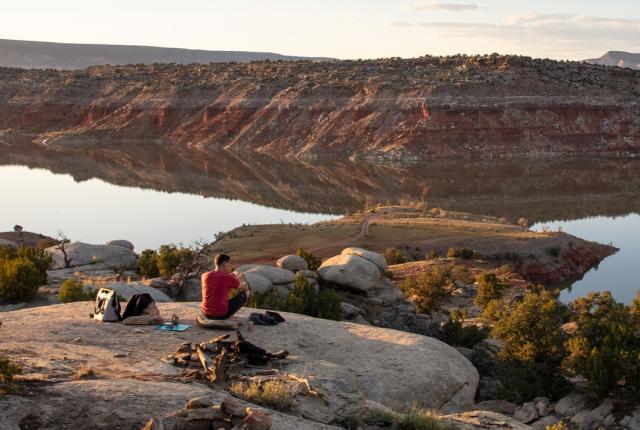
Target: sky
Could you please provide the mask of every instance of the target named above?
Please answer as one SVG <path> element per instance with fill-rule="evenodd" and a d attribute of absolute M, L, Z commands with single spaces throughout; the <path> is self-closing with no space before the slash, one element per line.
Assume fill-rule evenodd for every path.
<path fill-rule="evenodd" d="M 215 50 L 265 51 L 296 55 L 348 58 L 414 57 L 424 55 L 502 53 L 561 59 L 583 59 L 602 56 L 608 50 L 640 51 L 640 2 L 636 0 L 540 0 L 534 1 L 512 0 L 417 0 L 413 1 L 379 0 L 230 0 L 111 0 L 104 2 L 81 0 L 31 0 L 4 4 L 0 16 L 0 38 L 59 42 L 143 45 Z"/>

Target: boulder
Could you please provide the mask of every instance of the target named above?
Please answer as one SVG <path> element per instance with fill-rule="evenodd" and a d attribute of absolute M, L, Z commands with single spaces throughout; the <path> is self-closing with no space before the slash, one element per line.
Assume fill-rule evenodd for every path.
<path fill-rule="evenodd" d="M 555 416 L 551 415 L 540 418 L 539 420 L 538 420 L 530 424 L 533 429 L 538 430 L 546 430 L 548 426 L 552 426 L 560 422 L 560 419 Z"/>
<path fill-rule="evenodd" d="M 276 262 L 276 266 L 283 269 L 291 271 L 296 272 L 303 270 L 308 270 L 308 263 L 302 257 L 295 255 L 288 255 L 282 257 Z"/>
<path fill-rule="evenodd" d="M 124 240 L 112 240 L 105 243 L 108 245 L 118 246 L 123 247 L 132 251 L 134 250 L 134 246 L 130 241 Z"/>
<path fill-rule="evenodd" d="M 575 425 L 578 430 L 592 430 L 598 427 L 602 420 L 602 419 L 597 418 L 590 410 L 586 409 L 575 414 L 571 419 L 571 423 Z"/>
<path fill-rule="evenodd" d="M 518 408 L 518 406 L 514 404 L 504 400 L 488 400 L 476 404 L 476 409 L 490 411 L 509 415 L 513 415 Z"/>
<path fill-rule="evenodd" d="M 582 394 L 578 393 L 571 393 L 558 401 L 555 407 L 555 412 L 562 416 L 572 416 L 574 415 L 583 409 L 588 399 Z"/>
<path fill-rule="evenodd" d="M 260 275 L 269 280 L 275 285 L 287 284 L 295 281 L 296 277 L 296 274 L 289 270 L 267 265 L 248 264 L 238 267 L 234 272 L 244 274 L 251 273 Z"/>
<path fill-rule="evenodd" d="M 195 278 L 189 278 L 183 282 L 179 292 L 178 300 L 186 302 L 202 302 L 202 288 L 201 279 L 198 277 Z"/>
<path fill-rule="evenodd" d="M 19 248 L 19 245 L 16 243 L 15 242 L 0 238 L 0 247 L 4 247 L 16 250 Z"/>
<path fill-rule="evenodd" d="M 0 351 L 8 351 L 15 362 L 30 362 L 25 378 L 51 377 L 69 380 L 82 366 L 97 369 L 99 380 L 56 383 L 41 401 L 43 408 L 50 412 L 62 406 L 69 415 L 68 422 L 79 419 L 77 411 L 88 411 L 80 418 L 93 420 L 108 419 L 116 411 L 121 411 L 126 417 L 118 423 L 119 428 L 140 428 L 153 416 L 163 416 L 160 412 L 182 407 L 192 398 L 219 393 L 215 388 L 205 387 L 193 382 L 188 384 L 168 382 L 181 374 L 182 369 L 164 363 L 159 359 L 175 352 L 180 343 L 196 344 L 220 332 L 197 328 L 193 318 L 198 311 L 199 303 L 158 303 L 162 315 L 177 314 L 183 322 L 194 327 L 178 334 L 160 333 L 151 327 L 136 329 L 120 324 L 101 324 L 85 316 L 93 309 L 91 303 L 77 302 L 39 308 L 36 313 L 29 309 L 3 313 L 3 329 L 12 336 L 0 336 Z M 298 399 L 307 403 L 304 410 L 333 421 L 338 413 L 343 420 L 359 408 L 361 401 L 371 400 L 401 412 L 406 411 L 416 402 L 426 408 L 453 413 L 471 408 L 478 381 L 478 373 L 471 363 L 450 346 L 438 340 L 416 334 L 344 322 L 326 320 L 282 312 L 287 322 L 274 327 L 254 326 L 252 333 L 243 333 L 249 340 L 269 351 L 288 350 L 292 358 L 285 360 L 286 372 L 304 377 L 327 400 L 328 404 L 313 396 Z M 253 309 L 243 308 L 236 314 L 239 320 L 246 320 Z M 91 422 L 77 422 L 76 428 L 97 428 Z M 114 360 L 114 354 L 128 352 L 126 358 Z M 134 422 L 142 411 L 145 419 Z M 78 337 L 86 341 L 71 342 Z M 66 420 L 59 425 L 68 428 Z"/>
<path fill-rule="evenodd" d="M 113 290 L 128 301 L 133 295 L 146 293 L 150 295 L 156 303 L 170 302 L 171 298 L 164 293 L 156 289 L 141 283 L 114 282 L 106 285 L 105 287 Z M 93 289 L 98 289 L 98 287 L 93 287 Z"/>
<path fill-rule="evenodd" d="M 383 255 L 370 251 L 360 248 L 350 247 L 342 250 L 341 255 L 353 255 L 361 257 L 367 260 L 376 265 L 381 272 L 385 272 L 388 268 L 388 264 L 386 259 Z"/>
<path fill-rule="evenodd" d="M 108 269 L 132 269 L 136 268 L 138 258 L 136 254 L 129 249 L 120 246 L 110 245 L 95 245 L 78 242 L 65 244 L 65 250 L 70 261 L 70 267 L 89 266 L 95 270 Z M 51 270 L 64 269 L 65 267 L 64 257 L 61 250 L 54 246 L 46 249 L 46 252 L 52 256 L 53 262 Z"/>
<path fill-rule="evenodd" d="M 602 421 L 609 415 L 613 412 L 614 408 L 614 403 L 612 399 L 608 398 L 603 400 L 601 404 L 596 408 L 591 411 L 594 417 L 595 417 Z"/>
<path fill-rule="evenodd" d="M 340 306 L 341 308 L 341 317 L 344 319 L 349 320 L 354 318 L 357 316 L 362 314 L 362 310 L 359 308 L 355 306 L 345 302 L 342 302 Z"/>
<path fill-rule="evenodd" d="M 549 415 L 552 411 L 553 409 L 550 405 L 550 400 L 546 397 L 539 397 L 534 399 L 533 403 L 534 403 L 538 412 L 538 415 L 542 417 L 543 416 Z"/>
<path fill-rule="evenodd" d="M 457 430 L 482 430 L 493 429 L 516 430 L 531 430 L 530 426 L 523 424 L 512 418 L 495 412 L 485 411 L 472 411 L 459 414 L 442 416 L 441 419 L 445 423 L 451 426 Z"/>
<path fill-rule="evenodd" d="M 247 282 L 250 288 L 253 293 L 265 294 L 270 292 L 274 286 L 270 280 L 263 276 L 257 273 L 248 272 L 244 274 L 244 275 Z"/>
<path fill-rule="evenodd" d="M 524 424 L 527 424 L 539 418 L 538 412 L 536 406 L 533 402 L 529 402 L 524 404 L 517 410 L 515 412 L 513 416 L 516 420 Z"/>
<path fill-rule="evenodd" d="M 331 258 L 325 261 L 318 270 L 319 276 L 324 280 L 340 286 L 344 288 L 364 293 L 367 293 L 378 286 L 382 278 L 381 274 L 376 265 L 361 257 L 353 255 L 340 255 Z"/>

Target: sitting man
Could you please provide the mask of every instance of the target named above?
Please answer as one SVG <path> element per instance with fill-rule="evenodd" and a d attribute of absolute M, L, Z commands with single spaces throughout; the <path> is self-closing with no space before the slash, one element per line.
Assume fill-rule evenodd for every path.
<path fill-rule="evenodd" d="M 231 269 L 230 264 L 231 257 L 226 254 L 217 254 L 214 259 L 215 267 L 214 271 L 209 272 L 202 274 L 202 297 L 201 312 L 209 319 L 223 320 L 229 318 L 237 312 L 246 302 L 250 294 L 248 286 L 243 276 L 239 279 L 237 275 L 230 273 Z M 241 291 L 232 298 L 228 300 L 229 290 L 238 289 Z"/>

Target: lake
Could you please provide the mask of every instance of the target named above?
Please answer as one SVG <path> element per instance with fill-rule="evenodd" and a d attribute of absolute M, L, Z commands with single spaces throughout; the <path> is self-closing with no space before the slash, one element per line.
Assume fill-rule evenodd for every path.
<path fill-rule="evenodd" d="M 412 203 L 425 197 L 428 206 L 503 217 L 512 221 L 525 217 L 535 229 L 559 229 L 582 238 L 616 245 L 621 251 L 603 262 L 562 293 L 565 301 L 593 290 L 611 290 L 617 299 L 630 302 L 639 288 L 633 266 L 640 256 L 640 158 L 619 158 L 456 160 L 433 160 L 407 164 L 400 163 L 384 164 L 350 159 L 288 160 L 255 153 L 243 154 L 220 151 L 209 153 L 187 150 L 172 150 L 157 144 L 87 144 L 80 147 L 51 148 L 23 143 L 17 145 L 0 141 L 0 232 L 19 224 L 27 230 L 53 235 L 62 230 L 70 239 L 94 243 L 123 238 L 131 240 L 138 250 L 157 247 L 164 243 L 188 244 L 199 239 L 213 240 L 215 234 L 245 224 L 284 223 L 312 223 L 361 209 L 371 203 Z"/>

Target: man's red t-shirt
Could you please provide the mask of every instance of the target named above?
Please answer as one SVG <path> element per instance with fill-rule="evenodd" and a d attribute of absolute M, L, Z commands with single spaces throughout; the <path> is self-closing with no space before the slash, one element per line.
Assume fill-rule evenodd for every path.
<path fill-rule="evenodd" d="M 238 288 L 240 283 L 236 277 L 228 273 L 220 271 L 213 271 L 202 274 L 202 300 L 201 309 L 204 314 L 215 317 L 224 316 L 228 310 L 228 298 L 229 290 Z"/>

